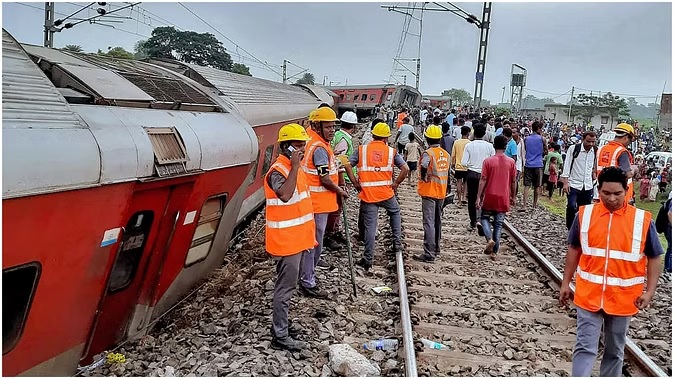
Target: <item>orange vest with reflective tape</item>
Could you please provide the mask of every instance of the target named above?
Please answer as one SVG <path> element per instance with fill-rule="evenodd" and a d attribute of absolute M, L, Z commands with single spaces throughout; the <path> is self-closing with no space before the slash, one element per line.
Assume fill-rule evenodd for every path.
<path fill-rule="evenodd" d="M 407 113 L 403 112 L 402 112 L 398 114 L 396 125 L 399 130 L 404 123 L 403 121 L 406 116 L 407 118 Z"/>
<path fill-rule="evenodd" d="M 322 147 L 327 151 L 329 163 L 328 166 L 329 176 L 335 185 L 338 185 L 339 176 L 334 154 L 330 145 L 312 129 L 308 127 L 307 132 L 311 139 L 307 144 L 305 151 L 305 156 L 302 165 L 302 169 L 306 175 L 313 206 L 314 213 L 329 213 L 338 210 L 337 199 L 337 194 L 326 188 L 321 184 L 317 169 L 313 161 L 313 153 L 317 147 Z"/>
<path fill-rule="evenodd" d="M 265 228 L 266 236 L 265 244 L 267 252 L 275 256 L 289 256 L 312 248 L 316 245 L 315 232 L 315 224 L 312 204 L 304 171 L 298 170 L 296 187 L 293 196 L 286 203 L 279 199 L 275 192 L 268 184 L 268 178 L 272 171 L 276 170 L 287 179 L 292 166 L 290 161 L 285 155 L 279 155 L 277 161 L 271 166 L 264 179 L 264 189 L 266 200 L 265 214 L 266 222 Z"/>
<path fill-rule="evenodd" d="M 426 177 L 427 181 L 423 181 L 420 174 L 418 182 L 418 194 L 423 197 L 427 197 L 435 199 L 444 199 L 446 194 L 449 166 L 449 160 L 450 156 L 448 152 L 440 147 L 432 147 L 425 151 L 430 156 L 430 162 L 426 172 L 427 173 Z"/>
<path fill-rule="evenodd" d="M 615 141 L 610 141 L 609 143 L 599 148 L 597 152 L 597 178 L 602 170 L 607 167 L 619 167 L 618 162 L 618 158 L 624 150 L 628 153 L 630 164 L 633 164 L 633 158 L 631 153 L 621 144 Z M 632 178 L 628 178 L 628 186 L 626 194 L 626 199 L 628 202 L 634 198 L 634 186 Z"/>
<path fill-rule="evenodd" d="M 643 293 L 647 262 L 647 258 L 643 253 L 651 218 L 650 213 L 627 204 L 611 214 L 601 202 L 599 203 L 579 207 L 578 215 L 582 253 L 575 276 L 576 284 L 574 303 L 583 309 L 594 312 L 603 309 L 608 315 L 623 316 L 630 316 L 639 312 L 633 301 Z"/>
<path fill-rule="evenodd" d="M 387 200 L 393 197 L 394 193 L 392 187 L 394 159 L 396 152 L 395 150 L 382 141 L 372 141 L 371 143 L 359 146 L 359 161 L 357 167 L 360 184 L 362 189 L 359 194 L 359 198 L 366 203 L 376 203 Z"/>

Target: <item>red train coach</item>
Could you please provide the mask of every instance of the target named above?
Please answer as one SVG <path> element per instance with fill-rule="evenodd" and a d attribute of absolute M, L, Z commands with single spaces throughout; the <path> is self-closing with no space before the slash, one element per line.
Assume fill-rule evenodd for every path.
<path fill-rule="evenodd" d="M 382 84 L 374 85 L 332 86 L 326 87 L 337 95 L 336 104 L 340 112 L 348 110 L 353 110 L 360 116 L 367 116 L 372 115 L 375 107 L 383 105 L 389 106 L 396 105 L 403 105 L 409 107 L 419 106 L 421 104 L 422 96 L 420 92 L 414 88 L 406 85 Z"/>
<path fill-rule="evenodd" d="M 233 231 L 241 217 L 243 204 L 255 191 L 262 165 L 258 164 L 261 144 L 269 145 L 282 122 L 304 118 L 322 100 L 304 88 L 292 87 L 292 94 L 312 97 L 313 103 L 289 112 L 283 101 L 264 98 L 275 89 L 258 84 L 259 92 L 249 91 L 250 104 L 240 104 L 226 94 L 159 65 L 136 61 L 119 60 L 26 45 L 22 47 L 3 29 L 3 368 L 3 375 L 72 375 L 80 362 L 88 363 L 92 356 L 127 339 L 144 334 L 151 323 L 222 262 Z M 264 162 L 273 160 L 274 151 L 266 147 L 263 154 Z M 256 133 L 249 120 L 257 119 L 264 133 Z M 294 96 L 287 96 L 285 102 L 292 103 Z"/>

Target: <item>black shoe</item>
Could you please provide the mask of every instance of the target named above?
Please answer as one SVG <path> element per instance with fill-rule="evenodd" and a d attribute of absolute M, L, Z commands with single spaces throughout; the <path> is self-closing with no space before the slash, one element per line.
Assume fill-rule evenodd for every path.
<path fill-rule="evenodd" d="M 447 194 L 444 200 L 442 207 L 443 210 L 447 205 L 455 203 L 454 202 L 454 194 Z"/>
<path fill-rule="evenodd" d="M 328 296 L 327 292 L 324 291 L 319 289 L 318 285 L 314 287 L 310 288 L 308 288 L 302 285 L 300 285 L 300 292 L 304 295 L 308 297 L 312 297 L 322 299 L 326 299 Z"/>
<path fill-rule="evenodd" d="M 276 349 L 280 349 L 292 351 L 299 351 L 306 348 L 306 344 L 304 342 L 298 341 L 289 336 L 281 338 L 275 337 L 277 336 L 272 336 L 272 347 Z"/>
<path fill-rule="evenodd" d="M 326 262 L 326 261 L 321 258 L 320 257 L 317 263 L 316 267 L 322 269 L 330 269 L 332 266 Z"/>
<path fill-rule="evenodd" d="M 338 243 L 331 238 L 325 238 L 324 241 L 323 246 L 327 249 L 333 251 L 338 251 L 342 249 L 342 245 Z"/>
<path fill-rule="evenodd" d="M 434 263 L 435 259 L 428 256 L 424 254 L 420 254 L 422 255 L 414 255 L 413 258 L 415 260 L 427 263 Z"/>
<path fill-rule="evenodd" d="M 364 268 L 367 273 L 372 266 L 372 264 L 368 262 L 365 258 L 362 258 L 355 264 Z"/>
<path fill-rule="evenodd" d="M 300 327 L 296 326 L 289 321 L 288 326 L 288 335 L 294 338 L 297 338 L 300 334 L 304 333 L 304 329 Z M 270 331 L 271 335 L 275 338 L 275 335 L 274 331 L 273 326 L 270 326 Z"/>
<path fill-rule="evenodd" d="M 479 237 L 480 236 L 484 237 L 485 235 L 481 223 L 477 223 L 476 226 Z"/>
<path fill-rule="evenodd" d="M 332 240 L 338 243 L 339 244 L 343 245 L 347 244 L 347 240 L 344 235 L 340 232 L 336 232 L 331 236 Z"/>

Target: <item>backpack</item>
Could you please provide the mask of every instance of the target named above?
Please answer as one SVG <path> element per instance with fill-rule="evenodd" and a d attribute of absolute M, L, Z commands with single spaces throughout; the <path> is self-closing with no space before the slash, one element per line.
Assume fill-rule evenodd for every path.
<path fill-rule="evenodd" d="M 569 173 L 570 174 L 572 170 L 575 159 L 579 156 L 582 147 L 582 143 L 577 143 L 574 147 L 572 155 L 572 159 L 570 164 Z M 598 148 L 597 146 L 593 146 L 594 154 L 595 155 L 594 162 L 595 162 L 594 167 L 596 167 L 597 155 Z"/>
<path fill-rule="evenodd" d="M 657 233 L 664 233 L 670 226 L 670 225 L 667 213 L 668 213 L 667 209 L 669 208 L 669 204 L 671 203 L 671 199 L 664 202 L 659 211 L 656 218 L 655 223 Z"/>

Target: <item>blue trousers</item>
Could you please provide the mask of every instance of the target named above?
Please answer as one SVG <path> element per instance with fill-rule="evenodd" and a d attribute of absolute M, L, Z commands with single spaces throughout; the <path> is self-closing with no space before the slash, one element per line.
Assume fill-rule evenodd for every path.
<path fill-rule="evenodd" d="M 493 211 L 482 210 L 481 213 L 480 222 L 482 226 L 485 237 L 487 241 L 494 240 L 495 244 L 493 250 L 494 254 L 498 253 L 499 248 L 500 244 L 500 239 L 504 221 L 505 217 L 505 213 Z M 493 226 L 493 231 L 492 228 L 491 219 L 492 215 L 494 217 Z"/>
<path fill-rule="evenodd" d="M 667 241 L 667 247 L 665 257 L 665 266 L 664 268 L 665 272 L 672 273 L 672 233 L 671 224 L 666 230 L 664 234 Z"/>
<path fill-rule="evenodd" d="M 312 288 L 316 287 L 315 274 L 315 268 L 318 263 L 323 247 L 323 243 L 325 231 L 327 224 L 329 213 L 315 213 L 314 216 L 316 228 L 315 238 L 319 244 L 314 248 L 306 251 L 302 254 L 302 256 L 300 280 L 302 285 L 306 288 Z"/>
<path fill-rule="evenodd" d="M 593 189 L 585 190 L 583 191 L 571 188 L 567 198 L 566 217 L 566 223 L 567 229 L 570 229 L 579 207 L 585 205 L 591 204 L 593 196 Z"/>
<path fill-rule="evenodd" d="M 621 377 L 624 354 L 624 348 L 631 317 L 607 315 L 603 311 L 593 312 L 577 307 L 577 339 L 574 347 L 571 377 L 590 377 L 597 355 L 599 341 L 603 324 L 604 340 L 604 352 L 600 368 L 600 376 Z"/>

